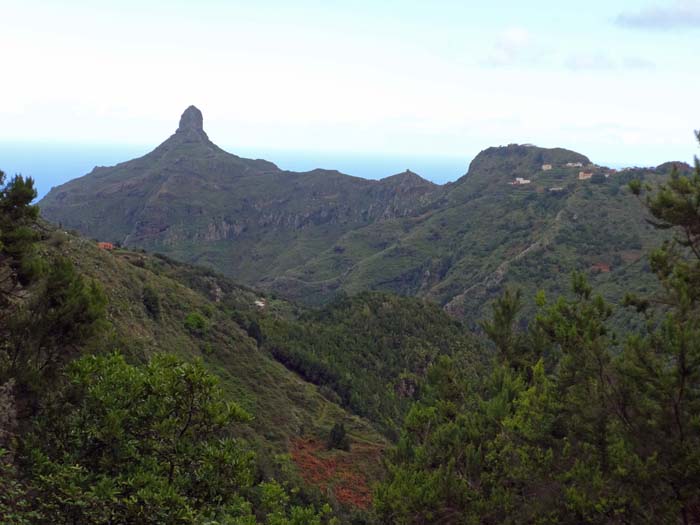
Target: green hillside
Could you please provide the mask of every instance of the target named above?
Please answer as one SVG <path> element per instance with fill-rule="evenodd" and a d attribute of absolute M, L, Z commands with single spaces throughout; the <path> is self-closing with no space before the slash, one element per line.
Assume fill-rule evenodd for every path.
<path fill-rule="evenodd" d="M 521 146 L 488 149 L 475 159 L 467 175 L 446 189 L 444 199 L 416 216 L 385 221 L 352 231 L 339 239 L 334 246 L 299 268 L 278 278 L 272 286 L 288 297 L 309 295 L 316 300 L 327 300 L 334 290 L 341 289 L 351 293 L 372 289 L 428 298 L 444 306 L 447 311 L 475 326 L 486 310 L 486 305 L 510 286 L 522 287 L 530 298 L 538 288 L 555 295 L 565 291 L 571 271 L 584 271 L 609 300 L 620 300 L 626 287 L 639 290 L 655 284 L 646 267 L 644 255 L 662 237 L 644 221 L 643 209 L 625 187 L 631 179 L 661 181 L 667 172 L 640 170 L 617 173 L 599 168 L 599 180 L 578 180 L 579 167 L 566 168 L 565 162 L 587 161 L 573 152 Z M 551 171 L 543 172 L 540 163 L 544 159 L 560 159 Z M 510 186 L 516 175 L 531 181 L 527 185 Z"/>
<path fill-rule="evenodd" d="M 606 176 L 603 170 L 560 191 L 542 190 L 571 173 L 553 169 L 517 187 L 495 177 L 469 202 L 427 209 L 404 235 L 419 234 L 443 213 L 477 210 L 470 218 L 493 225 L 529 222 L 524 237 L 535 245 L 501 261 L 495 273 L 459 300 L 484 301 L 501 287 L 526 289 L 499 296 L 481 329 L 489 343 L 429 300 L 376 292 L 340 295 L 320 309 L 311 309 L 235 283 L 213 271 L 140 250 L 114 249 L 38 221 L 31 182 L 16 176 L 0 194 L 0 320 L 0 407 L 0 518 L 14 523 L 272 523 L 283 525 L 350 523 L 605 523 L 695 520 L 697 513 L 698 304 L 698 178 L 673 175 L 654 193 L 654 182 L 666 177 L 646 169 Z M 622 228 L 636 211 L 630 202 L 652 213 L 656 230 L 686 233 L 651 253 L 648 271 L 641 255 L 646 243 L 669 236 L 651 233 L 648 220 Z M 513 207 L 505 219 L 489 209 L 488 199 L 502 191 Z M 591 287 L 612 296 L 641 289 L 613 306 Z M 653 192 L 642 205 L 634 200 L 647 189 Z M 534 269 L 525 264 L 538 256 L 544 263 Z M 466 229 L 476 242 L 493 242 Z M 533 297 L 535 285 L 550 292 Z M 577 271 L 565 278 L 566 264 Z M 601 210 L 600 202 L 618 203 Z"/>
<path fill-rule="evenodd" d="M 348 409 L 373 421 L 389 435 L 393 437 L 410 404 L 419 394 L 420 384 L 428 367 L 441 356 L 458 356 L 476 366 L 488 360 L 489 354 L 477 348 L 476 342 L 461 323 L 450 318 L 436 305 L 429 302 L 382 293 L 364 293 L 351 298 L 345 296 L 339 297 L 323 309 L 306 313 L 297 320 L 268 317 L 262 321 L 263 344 L 281 362 L 308 380 L 321 386 L 326 395 Z"/>
<path fill-rule="evenodd" d="M 485 149 L 472 161 L 467 173 L 455 182 L 438 187 L 409 171 L 374 182 L 326 170 L 297 173 L 281 171 L 271 162 L 239 158 L 216 147 L 203 130 L 201 113 L 193 106 L 184 113 L 176 133 L 146 156 L 108 168 L 96 168 L 92 173 L 53 189 L 40 203 L 44 217 L 93 238 L 166 254 L 175 259 L 213 268 L 235 280 L 298 302 L 319 307 L 338 294 L 377 290 L 427 298 L 474 326 L 484 315 L 485 307 L 511 283 L 525 289 L 529 297 L 540 287 L 553 294 L 561 292 L 572 270 L 585 271 L 609 300 L 617 301 L 625 285 L 640 289 L 652 285 L 643 254 L 661 237 L 642 221 L 642 210 L 624 187 L 634 178 L 656 181 L 668 174 L 674 164 L 619 172 L 592 164 L 588 158 L 573 151 L 515 144 Z M 530 182 L 514 185 L 519 178 Z"/>
<path fill-rule="evenodd" d="M 326 170 L 297 173 L 282 171 L 270 162 L 241 158 L 223 151 L 211 142 L 202 128 L 202 115 L 196 108 L 190 107 L 183 115 L 177 132 L 153 151 L 143 157 L 108 168 L 96 168 L 88 175 L 53 189 L 40 203 L 43 217 L 93 238 L 161 252 L 182 260 L 212 267 L 242 282 L 258 285 L 267 277 L 276 276 L 307 261 L 312 255 L 329 247 L 344 233 L 380 218 L 406 215 L 422 205 L 425 197 L 436 186 L 409 172 L 379 181 L 370 181 Z"/>
<path fill-rule="evenodd" d="M 144 253 L 123 250 L 109 251 L 99 249 L 95 242 L 56 230 L 41 248 L 46 258 L 62 256 L 72 261 L 81 274 L 100 283 L 107 298 L 107 317 L 110 327 L 107 345 L 122 350 L 135 359 L 142 360 L 157 353 L 166 352 L 185 358 L 199 357 L 222 378 L 223 389 L 255 416 L 250 425 L 252 431 L 269 443 L 281 449 L 286 448 L 288 439 L 304 428 L 321 436 L 328 432 L 335 421 L 343 421 L 351 429 L 362 434 L 374 434 L 367 422 L 351 416 L 319 395 L 317 389 L 288 371 L 268 354 L 259 350 L 256 341 L 247 334 L 248 323 L 259 316 L 254 302 L 263 297 L 248 289 L 234 285 L 225 279 L 207 271 Z M 155 317 L 148 309 L 148 296 L 156 297 L 160 312 Z M 193 318 L 202 320 L 201 325 L 192 328 L 187 321 Z M 290 307 L 282 303 L 279 308 L 283 313 Z M 276 307 L 274 301 L 270 305 L 272 316 Z"/>
<path fill-rule="evenodd" d="M 453 356 L 477 364 L 489 358 L 462 326 L 434 304 L 423 300 L 378 293 L 339 299 L 321 310 L 311 310 L 238 284 L 209 269 L 181 263 L 163 255 L 129 249 L 100 247 L 97 242 L 29 217 L 22 229 L 26 242 L 12 230 L 0 262 L 4 279 L 2 291 L 12 298 L 0 310 L 4 323 L 0 385 L 17 384 L 17 389 L 6 402 L 19 406 L 18 436 L 31 435 L 33 413 L 44 414 L 56 396 L 68 395 L 65 377 L 74 373 L 75 366 L 103 367 L 116 372 L 123 366 L 153 366 L 148 373 L 157 373 L 164 353 L 186 363 L 198 362 L 217 379 L 222 395 L 250 415 L 237 423 L 231 433 L 257 451 L 254 473 L 259 480 L 274 478 L 303 488 L 293 500 L 300 504 L 330 502 L 342 520 L 360 516 L 371 504 L 372 484 L 383 476 L 380 454 L 394 437 L 411 403 L 417 398 L 426 369 L 441 356 Z M 46 363 L 16 358 L 32 348 L 48 356 Z M 0 433 L 0 448 L 7 447 L 21 457 L 23 446 L 4 441 Z M 108 360 L 114 352 L 124 357 L 126 365 Z M 105 361 L 84 362 L 92 355 Z M 326 447 L 338 438 L 339 448 Z M 81 381 L 95 375 L 90 371 Z"/>

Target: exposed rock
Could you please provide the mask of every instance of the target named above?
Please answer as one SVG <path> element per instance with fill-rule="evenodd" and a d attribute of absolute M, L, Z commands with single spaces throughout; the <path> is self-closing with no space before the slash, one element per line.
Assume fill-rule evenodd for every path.
<path fill-rule="evenodd" d="M 203 116 L 200 110 L 191 104 L 183 113 L 180 119 L 179 126 L 176 132 L 181 133 L 189 131 L 203 131 Z"/>

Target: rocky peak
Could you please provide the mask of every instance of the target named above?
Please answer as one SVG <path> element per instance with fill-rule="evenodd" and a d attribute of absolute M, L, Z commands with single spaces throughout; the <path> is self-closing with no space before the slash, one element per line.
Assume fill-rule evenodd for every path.
<path fill-rule="evenodd" d="M 201 111 L 191 104 L 183 113 L 180 119 L 179 126 L 176 132 L 196 131 L 203 132 L 203 117 Z"/>
<path fill-rule="evenodd" d="M 180 119 L 179 126 L 176 132 L 175 136 L 185 140 L 187 142 L 199 141 L 208 142 L 209 140 L 203 128 L 203 117 L 201 111 L 196 107 L 191 104 L 183 113 Z"/>

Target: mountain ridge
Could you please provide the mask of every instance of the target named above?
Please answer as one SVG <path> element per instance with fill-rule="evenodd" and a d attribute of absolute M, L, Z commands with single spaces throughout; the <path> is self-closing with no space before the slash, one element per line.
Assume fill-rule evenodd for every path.
<path fill-rule="evenodd" d="M 484 149 L 470 163 L 467 173 L 452 183 L 437 185 L 409 170 L 375 181 L 320 168 L 305 172 L 285 171 L 267 160 L 241 158 L 214 145 L 204 130 L 202 113 L 192 105 L 182 115 L 177 131 L 150 153 L 110 168 L 97 168 L 89 174 L 52 189 L 40 203 L 44 217 L 92 237 L 166 254 L 180 260 L 212 267 L 237 280 L 309 304 L 324 304 L 340 291 L 380 290 L 429 298 L 459 317 L 475 316 L 511 280 L 507 277 L 524 260 L 538 268 L 551 267 L 559 290 L 563 274 L 603 263 L 615 271 L 623 267 L 618 262 L 651 243 L 652 235 L 639 222 L 641 210 L 626 196 L 626 180 L 664 176 L 652 168 L 620 172 L 593 164 L 587 156 L 567 149 L 515 144 Z M 591 249 L 580 250 L 582 233 L 590 224 L 605 232 L 605 243 L 591 238 Z M 549 252 L 556 252 L 559 259 L 542 266 Z M 526 276 L 525 285 L 546 283 Z M 664 163 L 658 171 L 669 172 L 673 163 Z M 577 220 L 586 209 L 586 224 Z"/>

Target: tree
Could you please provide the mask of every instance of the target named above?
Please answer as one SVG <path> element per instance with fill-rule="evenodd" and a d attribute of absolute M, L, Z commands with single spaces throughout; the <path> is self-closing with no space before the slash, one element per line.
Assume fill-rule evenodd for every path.
<path fill-rule="evenodd" d="M 422 398 L 409 410 L 399 442 L 387 455 L 388 476 L 376 490 L 376 510 L 383 522 L 401 524 L 448 523 L 700 523 L 700 279 L 700 163 L 697 159 L 693 176 L 681 176 L 677 171 L 655 192 L 637 182 L 630 185 L 635 194 L 650 191 L 645 202 L 655 227 L 676 232 L 676 236 L 651 254 L 651 266 L 659 278 L 664 293 L 652 298 L 628 297 L 626 303 L 646 314 L 647 328 L 619 339 L 608 326 L 613 308 L 593 292 L 581 273 L 572 275 L 572 295 L 547 304 L 542 294 L 537 299 L 540 311 L 525 333 L 515 328 L 519 300 L 509 291 L 495 304 L 493 318 L 482 326 L 499 351 L 499 357 L 479 378 L 467 380 L 464 371 L 438 360 L 431 368 Z"/>
<path fill-rule="evenodd" d="M 638 195 L 647 190 L 645 203 L 653 218 L 650 222 L 657 228 L 673 231 L 676 235 L 651 254 L 651 266 L 662 284 L 662 296 L 643 299 L 629 296 L 628 302 L 650 315 L 647 333 L 630 338 L 619 366 L 624 381 L 620 389 L 625 398 L 636 399 L 636 403 L 622 404 L 624 417 L 630 429 L 633 454 L 630 461 L 647 467 L 655 486 L 647 489 L 648 494 L 664 494 L 668 512 L 676 512 L 683 523 L 700 522 L 700 421 L 697 416 L 700 412 L 700 162 L 696 157 L 694 174 L 682 176 L 675 167 L 667 183 L 660 185 L 655 192 L 638 182 L 630 183 L 631 190 Z M 665 310 L 659 320 L 650 306 L 662 304 Z M 700 131 L 695 135 L 700 142 Z"/>
<path fill-rule="evenodd" d="M 633 498 L 625 491 L 617 495 L 624 482 L 618 474 L 616 449 L 620 434 L 614 422 L 609 384 L 611 370 L 610 339 L 604 325 L 610 309 L 599 297 L 593 296 L 582 275 L 573 276 L 573 299 L 560 299 L 549 306 L 540 298 L 542 312 L 523 334 L 512 329 L 516 302 L 513 294 L 506 294 L 494 307 L 494 319 L 485 324 L 507 350 L 520 346 L 519 366 L 512 366 L 513 351 L 500 352 L 497 360 L 476 376 L 441 359 L 430 370 L 422 399 L 409 411 L 398 446 L 387 455 L 389 475 L 376 492 L 377 510 L 384 523 L 416 524 L 431 523 L 604 523 L 609 515 L 635 516 Z M 557 360 L 551 371 L 545 365 L 543 347 L 537 345 L 544 335 L 557 350 Z"/>
<path fill-rule="evenodd" d="M 247 335 L 255 340 L 258 346 L 259 346 L 263 343 L 264 337 L 260 326 L 257 320 L 253 319 L 248 326 L 247 331 Z"/>
<path fill-rule="evenodd" d="M 146 310 L 150 317 L 156 320 L 160 319 L 161 307 L 160 303 L 160 299 L 157 293 L 152 286 L 144 286 L 142 298 L 143 303 Z"/>
<path fill-rule="evenodd" d="M 26 285 L 40 272 L 41 268 L 37 263 L 37 259 L 32 257 L 34 243 L 37 239 L 37 234 L 34 228 L 38 214 L 38 207 L 30 204 L 37 196 L 32 178 L 27 178 L 17 175 L 6 183 L 6 175 L 0 170 L 0 307 L 6 307 L 13 295 L 18 284 Z"/>
<path fill-rule="evenodd" d="M 99 285 L 93 281 L 88 283 L 77 271 L 69 260 L 60 258 L 55 260 L 33 294 L 21 304 L 7 321 L 7 332 L 4 342 L 0 344 L 0 376 L 15 377 L 24 387 L 40 387 L 39 379 L 54 377 L 61 372 L 61 367 L 80 354 L 84 345 L 103 328 L 102 320 L 105 314 L 106 298 Z"/>
<path fill-rule="evenodd" d="M 226 400 L 216 378 L 207 372 L 202 362 L 184 362 L 172 356 L 158 355 L 142 366 L 129 365 L 118 353 L 106 356 L 87 356 L 74 361 L 68 368 L 69 386 L 56 398 L 28 441 L 32 446 L 28 454 L 35 509 L 44 517 L 36 523 L 68 524 L 73 523 L 155 524 L 166 523 L 226 523 L 245 525 L 258 523 L 254 509 L 269 524 L 327 523 L 330 510 L 293 506 L 282 485 L 271 483 L 256 486 L 254 482 L 254 453 L 242 442 L 233 437 L 234 426 L 250 420 L 249 414 L 235 403 Z"/>
<path fill-rule="evenodd" d="M 348 437 L 343 423 L 339 422 L 340 423 L 335 423 L 330 432 L 327 444 L 327 449 L 339 449 L 347 451 L 351 450 L 350 449 L 350 442 Z"/>
<path fill-rule="evenodd" d="M 495 344 L 503 361 L 514 363 L 519 360 L 516 348 L 518 345 L 518 336 L 516 324 L 517 317 L 522 307 L 522 294 L 520 290 L 514 291 L 507 289 L 502 296 L 495 301 L 492 307 L 493 315 L 492 319 L 481 324 L 482 328 L 491 341 Z"/>

